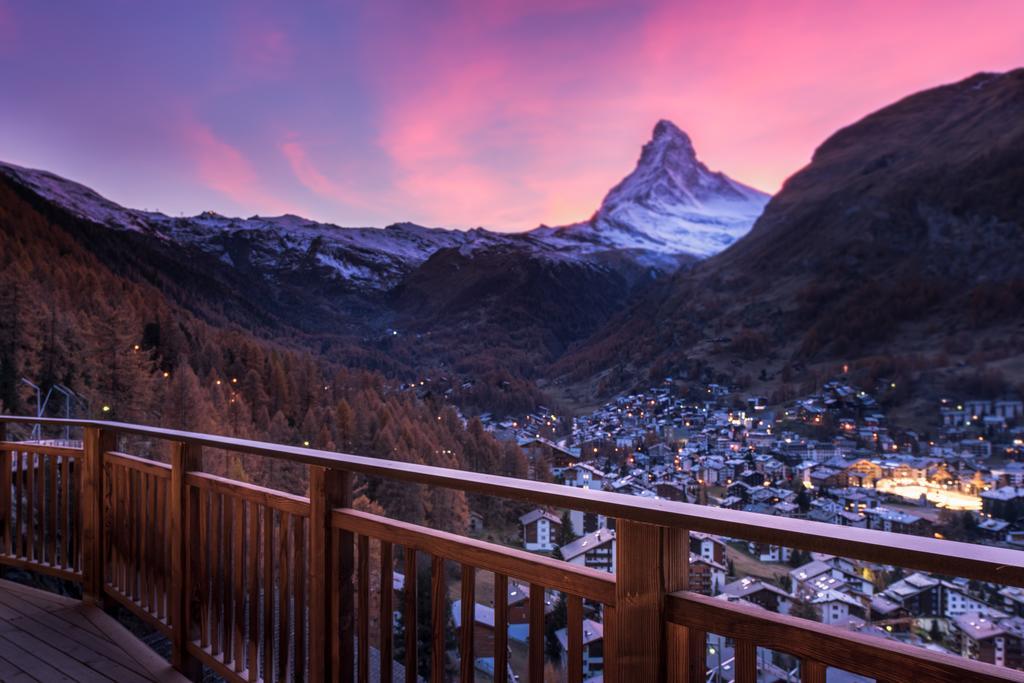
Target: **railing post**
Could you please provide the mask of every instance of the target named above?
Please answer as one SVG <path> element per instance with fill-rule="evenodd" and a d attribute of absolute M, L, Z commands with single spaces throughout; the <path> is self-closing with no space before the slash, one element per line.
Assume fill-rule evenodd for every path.
<path fill-rule="evenodd" d="M 83 554 L 83 586 L 84 600 L 89 604 L 102 605 L 104 591 L 104 540 L 103 479 L 103 454 L 116 448 L 116 431 L 95 427 L 85 427 L 83 443 L 83 466 L 80 478 L 81 515 L 81 546 Z"/>
<path fill-rule="evenodd" d="M 677 634 L 668 631 L 665 621 L 665 594 L 688 588 L 689 531 L 618 519 L 616 529 L 616 601 L 614 630 L 616 641 L 613 646 L 617 662 L 609 663 L 616 668 L 617 681 L 665 681 L 676 668 L 668 659 L 680 655 L 674 643 Z"/>
<path fill-rule="evenodd" d="M 10 535 L 11 509 L 11 459 L 8 450 L 0 450 L 0 554 L 5 555 L 11 551 L 9 543 Z M 6 442 L 6 423 L 0 421 L 0 443 Z M 5 568 L 0 565 L 0 577 L 4 576 Z"/>
<path fill-rule="evenodd" d="M 353 633 L 354 611 L 352 585 L 354 558 L 352 533 L 333 530 L 331 523 L 331 511 L 337 507 L 349 507 L 352 502 L 353 473 L 310 465 L 309 470 L 310 523 L 309 538 L 309 574 L 310 636 L 309 641 L 310 681 L 351 681 L 354 673 L 354 648 Z"/>
<path fill-rule="evenodd" d="M 201 469 L 201 447 L 174 441 L 171 445 L 171 480 L 169 496 L 172 553 L 170 603 L 170 615 L 172 650 L 172 666 L 190 680 L 199 681 L 202 675 L 202 667 L 199 661 L 188 652 L 188 644 L 195 639 L 195 616 L 198 611 L 198 583 L 192 579 L 198 566 L 197 537 L 192 528 L 197 522 L 196 509 L 191 505 L 196 492 L 190 492 L 186 483 L 187 472 Z"/>

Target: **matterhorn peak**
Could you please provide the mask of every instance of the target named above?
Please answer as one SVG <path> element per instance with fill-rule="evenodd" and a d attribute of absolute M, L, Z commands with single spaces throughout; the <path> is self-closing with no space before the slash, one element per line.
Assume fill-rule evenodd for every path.
<path fill-rule="evenodd" d="M 656 124 L 653 130 L 652 138 L 652 142 L 677 142 L 693 150 L 692 142 L 689 136 L 672 121 L 665 119 L 661 119 Z"/>
<path fill-rule="evenodd" d="M 768 199 L 767 195 L 710 170 L 698 159 L 691 138 L 673 122 L 663 118 L 654 125 L 652 138 L 644 145 L 635 169 L 609 192 L 585 230 L 574 233 L 578 238 L 611 247 L 643 249 L 668 254 L 687 254 L 701 258 L 717 253 L 747 232 L 762 210 Z"/>

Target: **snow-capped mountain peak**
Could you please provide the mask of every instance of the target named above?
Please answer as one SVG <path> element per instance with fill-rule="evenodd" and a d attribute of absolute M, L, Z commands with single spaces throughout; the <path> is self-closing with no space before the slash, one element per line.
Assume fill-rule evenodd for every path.
<path fill-rule="evenodd" d="M 644 145 L 635 169 L 608 192 L 593 219 L 586 223 L 545 232 L 545 238 L 566 243 L 583 242 L 594 248 L 643 250 L 665 255 L 690 255 L 704 258 L 722 250 L 749 230 L 769 199 L 768 195 L 708 169 L 698 158 L 690 137 L 672 122 L 663 119 L 655 125 L 651 140 Z"/>

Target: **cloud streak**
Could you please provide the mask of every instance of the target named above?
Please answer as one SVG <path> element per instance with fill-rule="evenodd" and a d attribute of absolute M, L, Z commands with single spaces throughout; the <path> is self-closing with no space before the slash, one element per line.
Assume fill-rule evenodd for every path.
<path fill-rule="evenodd" d="M 765 3 L 753 0 L 641 0 L 625 3 L 602 0 L 391 1 L 382 3 L 312 3 L 302 7 L 242 2 L 206 3 L 185 13 L 153 4 L 51 10 L 28 0 L 0 0 L 0 66 L 5 72 L 5 107 L 0 108 L 0 149 L 15 159 L 59 169 L 89 169 L 101 158 L 119 160 L 98 174 L 113 199 L 127 204 L 193 212 L 214 195 L 239 213 L 308 209 L 311 217 L 350 226 L 409 220 L 435 225 L 519 229 L 586 219 L 609 188 L 630 171 L 656 120 L 669 117 L 691 135 L 703 161 L 739 180 L 772 192 L 809 160 L 814 148 L 835 130 L 909 93 L 988 70 L 1000 71 L 1024 65 L 1024 4 L 1018 0 L 987 0 L 983 3 L 936 0 Z M 157 183 L 138 183 L 137 171 L 183 157 L 185 164 L 168 163 Z M 192 112 L 179 126 L 173 115 L 181 110 Z M 173 130 L 166 138 L 153 139 L 157 128 Z"/>

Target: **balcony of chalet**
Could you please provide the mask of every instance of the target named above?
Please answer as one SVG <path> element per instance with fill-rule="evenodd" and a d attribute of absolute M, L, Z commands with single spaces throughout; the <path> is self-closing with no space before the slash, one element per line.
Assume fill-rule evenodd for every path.
<path fill-rule="evenodd" d="M 71 680 L 384 681 L 449 680 L 538 681 L 554 675 L 545 651 L 546 596 L 553 590 L 565 595 L 565 628 L 556 635 L 564 650 L 558 675 L 573 682 L 596 677 L 605 681 L 756 682 L 783 675 L 806 683 L 822 683 L 843 672 L 844 680 L 965 682 L 1024 680 L 1022 672 L 687 591 L 691 530 L 1015 587 L 1024 587 L 1024 552 L 691 505 L 239 439 L 117 423 L 0 417 L 0 564 L 10 576 L 33 576 L 52 592 L 0 581 L 0 680 Z M 617 546 L 614 574 L 508 547 L 407 523 L 352 508 L 356 478 L 375 478 L 600 514 L 616 520 Z M 204 450 L 233 456 L 272 458 L 308 469 L 308 495 L 296 495 L 203 472 Z M 49 429 L 81 429 L 81 446 L 15 440 L 33 423 Z M 765 652 L 785 653 L 797 666 L 781 675 L 766 664 Z M 509 623 L 525 634 L 520 658 L 509 645 Z M 454 603 L 460 625 L 490 623 L 491 629 L 449 627 L 448 611 Z M 162 642 L 166 660 L 135 636 L 148 630 L 147 642 Z M 110 613 L 130 614 L 135 627 L 127 631 Z M 731 656 L 724 662 L 710 652 L 727 642 Z M 396 636 L 398 624 L 429 624 Z M 492 599 L 520 593 L 523 600 Z"/>

